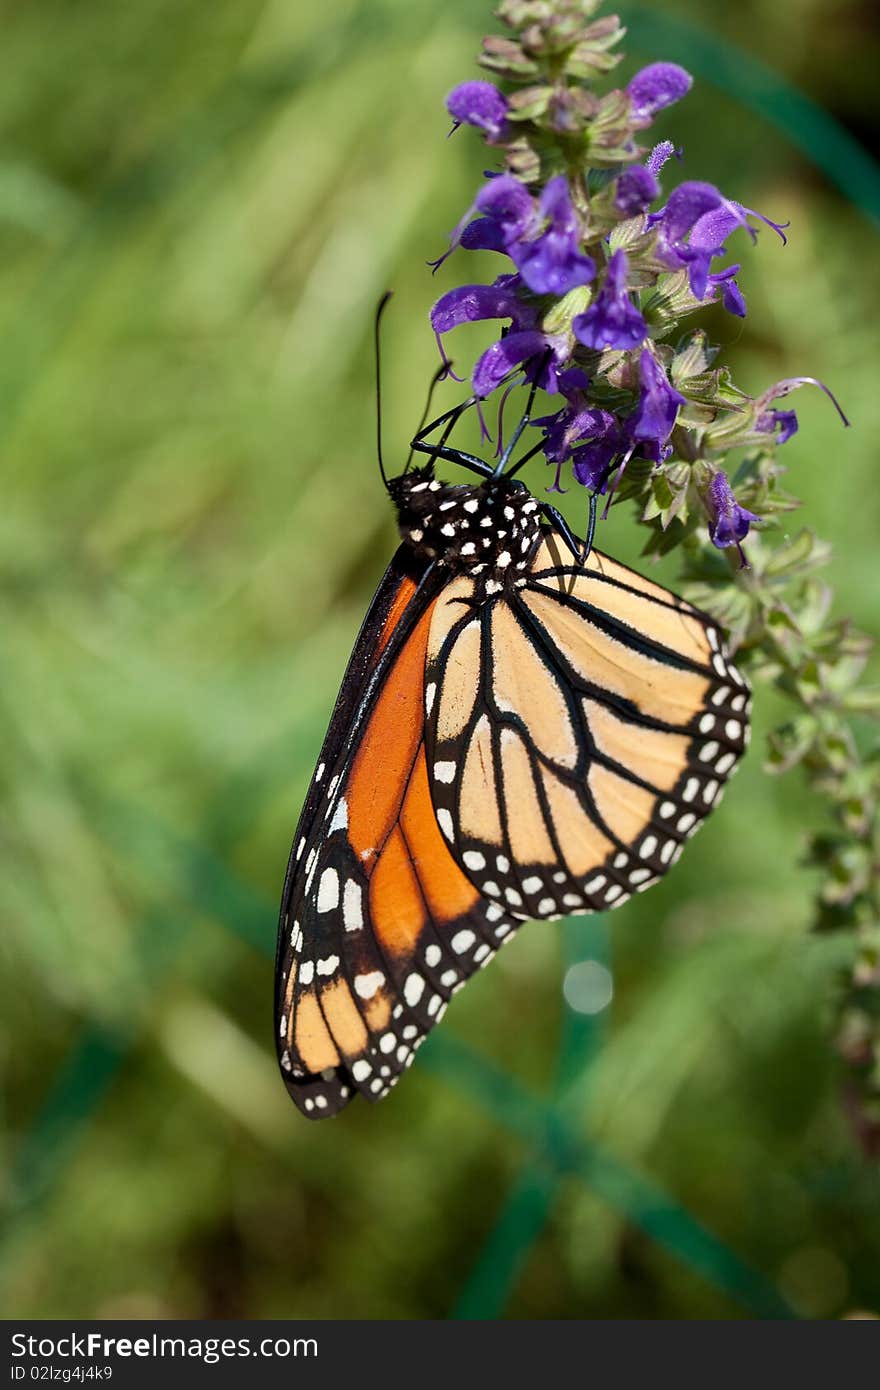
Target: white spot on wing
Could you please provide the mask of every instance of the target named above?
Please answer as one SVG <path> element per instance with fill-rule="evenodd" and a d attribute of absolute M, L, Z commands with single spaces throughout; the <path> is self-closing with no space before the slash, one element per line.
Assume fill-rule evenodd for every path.
<path fill-rule="evenodd" d="M 331 867 L 323 871 L 318 889 L 317 908 L 318 912 L 323 913 L 335 910 L 339 903 L 339 884 L 338 875 L 335 869 Z"/>
<path fill-rule="evenodd" d="M 403 992 L 406 1003 L 411 1007 L 415 1006 L 419 1001 L 424 991 L 425 985 L 424 979 L 419 975 L 415 973 L 411 973 L 407 978 L 405 983 Z"/>
<path fill-rule="evenodd" d="M 357 975 L 354 981 L 354 988 L 359 997 L 367 1000 L 373 997 L 385 981 L 385 975 L 380 971 L 374 971 L 369 973 Z"/>
<path fill-rule="evenodd" d="M 350 932 L 360 930 L 363 925 L 362 898 L 362 888 L 354 879 L 347 879 L 343 895 L 343 917 L 345 929 Z"/>

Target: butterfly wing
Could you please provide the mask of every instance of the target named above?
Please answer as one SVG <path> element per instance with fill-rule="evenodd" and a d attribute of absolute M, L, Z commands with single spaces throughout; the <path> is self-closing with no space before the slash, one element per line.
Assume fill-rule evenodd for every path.
<path fill-rule="evenodd" d="M 446 589 L 433 610 L 426 679 L 439 690 L 427 736 L 434 804 L 452 853 L 482 895 L 519 920 L 614 908 L 657 881 L 679 857 L 682 847 L 716 803 L 747 744 L 749 695 L 746 683 L 724 653 L 721 634 L 711 619 L 675 596 L 594 550 L 583 568 L 563 563 L 554 539 L 545 536 L 527 578 L 477 608 L 468 608 L 474 581 L 461 577 Z"/>
<path fill-rule="evenodd" d="M 276 1037 L 281 1070 L 291 1096 L 303 1113 L 315 1119 L 338 1112 L 358 1091 L 372 1101 L 387 1093 L 466 977 L 487 960 L 514 925 L 511 917 L 485 902 L 449 851 L 433 806 L 425 750 L 426 709 L 434 693 L 425 690 L 425 663 L 430 629 L 439 594 L 448 586 L 440 570 L 413 571 L 411 553 L 402 548 L 389 568 L 366 619 L 349 666 L 292 849 L 281 909 L 277 969 Z"/>

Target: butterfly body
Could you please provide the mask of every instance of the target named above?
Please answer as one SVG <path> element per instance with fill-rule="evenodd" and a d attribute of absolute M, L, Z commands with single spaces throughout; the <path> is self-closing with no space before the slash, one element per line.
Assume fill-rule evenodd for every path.
<path fill-rule="evenodd" d="M 434 478 L 430 468 L 418 469 L 390 481 L 389 490 L 397 511 L 401 540 L 426 562 L 437 560 L 453 573 L 466 573 L 482 580 L 478 588 L 506 583 L 528 571 L 541 538 L 539 505 L 521 481 L 501 475 L 476 485 L 445 485 Z"/>
<path fill-rule="evenodd" d="M 281 1073 L 297 1106 L 313 1119 L 336 1113 L 358 1092 L 372 1101 L 388 1093 L 456 992 L 526 920 L 615 908 L 662 877 L 712 807 L 747 743 L 748 691 L 711 620 L 667 591 L 593 550 L 582 564 L 563 553 L 542 516 L 542 506 L 521 482 L 502 473 L 472 485 L 441 484 L 429 465 L 389 481 L 402 541 L 373 601 L 353 653 L 291 851 L 279 927 L 276 1032 Z"/>

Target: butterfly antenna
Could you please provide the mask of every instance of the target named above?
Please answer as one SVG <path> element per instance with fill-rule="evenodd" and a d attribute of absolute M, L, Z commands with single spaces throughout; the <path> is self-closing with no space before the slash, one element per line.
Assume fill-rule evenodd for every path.
<path fill-rule="evenodd" d="M 441 363 L 435 371 L 430 383 L 424 408 L 420 420 L 414 439 L 420 439 L 425 431 L 425 426 L 430 412 L 431 404 L 437 384 L 446 376 L 448 369 L 447 364 Z M 414 447 L 411 445 L 404 469 L 404 473 L 408 472 L 415 452 Z"/>
<path fill-rule="evenodd" d="M 374 321 L 375 396 L 376 404 L 376 439 L 377 459 L 382 480 L 386 490 L 389 491 L 389 483 L 384 464 L 382 441 L 382 417 L 380 332 L 382 316 L 385 309 L 392 296 L 393 292 L 389 290 L 384 293 L 378 304 Z"/>

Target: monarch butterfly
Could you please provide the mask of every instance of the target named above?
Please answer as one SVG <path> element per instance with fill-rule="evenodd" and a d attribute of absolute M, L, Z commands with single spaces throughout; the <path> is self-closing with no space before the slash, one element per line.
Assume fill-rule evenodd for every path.
<path fill-rule="evenodd" d="M 276 1039 L 282 1077 L 299 1110 L 313 1119 L 337 1114 L 358 1092 L 371 1102 L 386 1096 L 459 989 L 526 920 L 613 909 L 658 881 L 715 804 L 747 743 L 749 695 L 745 680 L 727 658 L 719 628 L 701 611 L 592 548 L 596 496 L 592 496 L 588 540 L 579 543 L 555 509 L 537 500 L 515 474 L 540 446 L 508 468 L 512 452 L 530 416 L 530 402 L 496 468 L 447 445 L 448 433 L 469 401 L 418 432 L 412 448 L 429 455 L 427 463 L 386 480 L 402 536 L 357 638 L 292 846 L 281 904 L 276 973 Z M 449 484 L 434 477 L 438 457 L 481 474 L 479 483 Z M 426 436 L 445 423 L 440 443 L 429 445 Z"/>

